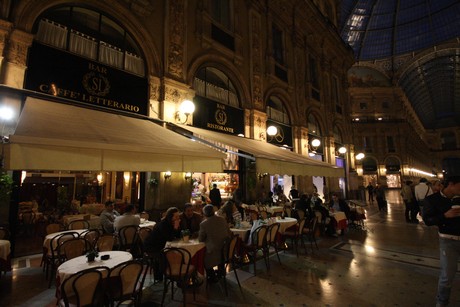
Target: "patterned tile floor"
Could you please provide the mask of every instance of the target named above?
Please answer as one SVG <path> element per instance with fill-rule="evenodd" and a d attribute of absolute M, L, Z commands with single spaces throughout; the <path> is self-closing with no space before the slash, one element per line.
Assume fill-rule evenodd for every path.
<path fill-rule="evenodd" d="M 281 252 L 281 266 L 274 254 L 270 258 L 271 268 L 269 272 L 261 260 L 257 267 L 257 277 L 253 273 L 253 265 L 237 271 L 244 291 L 240 292 L 232 273 L 228 275 L 229 296 L 226 298 L 222 283 L 201 287 L 197 292 L 195 302 L 191 294 L 187 294 L 188 306 L 434 306 L 438 275 L 438 242 L 436 228 L 406 223 L 403 214 L 403 207 L 397 191 L 390 191 L 388 195 L 389 205 L 388 213 L 380 213 L 375 203 L 366 205 L 367 219 L 365 223 L 366 230 L 351 230 L 339 237 L 322 237 L 318 239 L 319 250 L 308 248 L 308 255 L 302 248 L 299 258 L 291 251 Z M 47 284 L 39 264 L 40 260 L 39 256 L 14 259 L 14 271 L 0 277 L 0 306 L 55 306 L 54 296 L 55 288 L 47 289 Z M 160 306 L 163 285 L 152 284 L 149 278 L 143 296 L 143 306 Z M 460 306 L 460 280 L 455 280 L 453 288 L 450 306 Z M 177 291 L 172 301 L 169 292 L 166 298 L 165 306 L 181 306 L 181 292 Z"/>

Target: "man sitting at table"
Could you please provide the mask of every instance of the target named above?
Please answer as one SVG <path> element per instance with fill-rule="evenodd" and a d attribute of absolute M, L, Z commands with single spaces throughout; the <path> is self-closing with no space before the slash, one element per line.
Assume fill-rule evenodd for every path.
<path fill-rule="evenodd" d="M 114 227 L 117 232 L 122 228 L 126 226 L 139 226 L 140 224 L 140 217 L 137 215 L 135 215 L 135 209 L 134 205 L 130 204 L 128 205 L 127 205 L 125 209 L 125 213 L 123 215 L 116 217 L 115 221 L 114 222 Z"/>
<path fill-rule="evenodd" d="M 342 199 L 338 197 L 340 196 L 336 193 L 335 192 L 332 196 L 332 199 L 330 203 L 330 207 L 331 211 L 336 212 L 344 212 L 347 218 L 348 220 L 349 218 L 350 212 L 350 208 L 348 204 Z"/>
<path fill-rule="evenodd" d="M 103 229 L 105 233 L 109 233 L 110 234 L 114 233 L 114 224 L 115 218 L 119 216 L 120 214 L 115 210 L 114 209 L 114 205 L 113 201 L 108 200 L 105 204 L 105 209 L 101 212 L 100 217 L 101 224 Z"/>
<path fill-rule="evenodd" d="M 199 214 L 193 211 L 193 206 L 190 202 L 185 204 L 184 212 L 180 214 L 180 226 L 181 230 L 185 230 L 188 229 L 193 237 L 196 237 L 200 228 L 200 224 L 202 221 L 202 216 Z"/>
<path fill-rule="evenodd" d="M 208 282 L 218 282 L 218 277 L 213 268 L 218 265 L 218 275 L 225 276 L 225 268 L 222 262 L 221 250 L 225 239 L 230 237 L 231 233 L 228 225 L 225 219 L 215 215 L 213 205 L 206 205 L 203 209 L 203 213 L 206 218 L 200 225 L 199 236 L 199 241 L 205 243 L 206 247 L 206 252 L 204 262 Z"/>

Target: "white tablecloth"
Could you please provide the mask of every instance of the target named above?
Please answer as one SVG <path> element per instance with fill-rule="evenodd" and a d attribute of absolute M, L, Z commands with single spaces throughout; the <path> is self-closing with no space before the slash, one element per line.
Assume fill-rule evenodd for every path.
<path fill-rule="evenodd" d="M 196 239 L 191 239 L 187 242 L 182 241 L 184 240 L 179 240 L 168 242 L 166 243 L 166 247 L 172 247 L 181 248 L 185 249 L 189 251 L 191 255 L 192 258 L 197 252 L 205 247 L 205 243 L 201 242 L 200 242 Z"/>
<path fill-rule="evenodd" d="M 233 228 L 229 229 L 233 232 L 232 233 L 239 236 L 243 242 L 246 242 L 247 240 L 248 235 L 251 229 L 250 225 L 249 227 Z"/>
<path fill-rule="evenodd" d="M 57 275 L 59 279 L 60 284 L 70 276 L 78 272 L 83 270 L 100 266 L 105 266 L 109 268 L 112 268 L 119 264 L 133 259 L 132 255 L 128 252 L 120 251 L 109 251 L 105 252 L 100 252 L 98 257 L 95 261 L 91 262 L 87 262 L 87 256 L 80 256 L 67 261 L 60 265 L 57 270 Z M 110 258 L 107 260 L 101 260 L 101 255 L 110 255 Z"/>
<path fill-rule="evenodd" d="M 0 240 L 0 258 L 6 261 L 8 260 L 8 256 L 9 256 L 11 251 L 10 248 L 11 246 L 10 241 L 6 240 Z"/>
<path fill-rule="evenodd" d="M 279 231 L 282 235 L 286 230 L 286 229 L 296 224 L 297 224 L 297 219 L 288 217 L 283 218 L 285 219 L 276 219 L 276 222 L 281 224 L 280 225 Z"/>
<path fill-rule="evenodd" d="M 156 222 L 151 221 L 147 221 L 145 222 L 140 224 L 139 227 L 144 228 L 142 227 L 147 227 L 151 229 L 153 229 L 156 224 Z"/>

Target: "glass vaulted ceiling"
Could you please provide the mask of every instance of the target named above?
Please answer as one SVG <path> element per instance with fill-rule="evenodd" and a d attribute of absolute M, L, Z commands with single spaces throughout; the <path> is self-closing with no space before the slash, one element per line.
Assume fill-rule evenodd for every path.
<path fill-rule="evenodd" d="M 432 129 L 445 127 L 460 126 L 460 62 L 459 58 L 460 50 L 458 41 L 460 36 L 460 0 L 343 0 L 342 4 L 340 26 L 342 38 L 353 48 L 357 61 L 370 61 L 395 57 L 406 54 L 419 52 L 431 48 L 432 52 L 425 56 L 419 58 L 404 69 L 398 82 L 405 92 L 426 129 Z M 439 51 L 431 47 L 457 39 L 456 46 Z"/>

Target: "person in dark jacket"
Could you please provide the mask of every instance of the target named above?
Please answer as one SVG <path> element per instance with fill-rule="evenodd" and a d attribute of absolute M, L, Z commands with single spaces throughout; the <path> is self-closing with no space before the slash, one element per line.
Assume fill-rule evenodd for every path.
<path fill-rule="evenodd" d="M 180 238 L 180 215 L 179 210 L 175 207 L 170 207 L 166 212 L 165 217 L 158 223 L 154 227 L 149 236 L 145 239 L 144 246 L 145 251 L 149 253 L 153 256 L 154 260 L 154 276 L 155 280 L 162 280 L 163 270 L 162 266 L 160 264 L 161 259 L 160 254 L 161 250 L 165 247 L 167 241 L 172 241 L 176 239 Z"/>
<path fill-rule="evenodd" d="M 213 184 L 213 189 L 210 191 L 209 196 L 210 199 L 213 206 L 217 207 L 219 209 L 221 205 L 222 200 L 221 196 L 220 191 L 217 187 L 217 184 Z"/>
<path fill-rule="evenodd" d="M 454 176 L 447 179 L 443 189 L 438 192 L 426 197 L 423 204 L 424 208 L 422 215 L 424 223 L 428 226 L 436 225 L 438 228 L 439 236 L 440 258 L 440 273 L 436 301 L 437 299 L 437 306 L 448 306 L 452 286 L 457 270 L 457 264 L 460 257 L 460 204 L 457 204 L 457 201 L 460 196 L 460 176 Z"/>
<path fill-rule="evenodd" d="M 308 220 L 309 219 L 314 216 L 313 215 L 312 209 L 310 203 L 310 201 L 305 193 L 300 196 L 300 199 L 296 202 L 295 209 L 297 210 L 301 210 L 304 212 L 305 218 L 306 216 Z"/>

